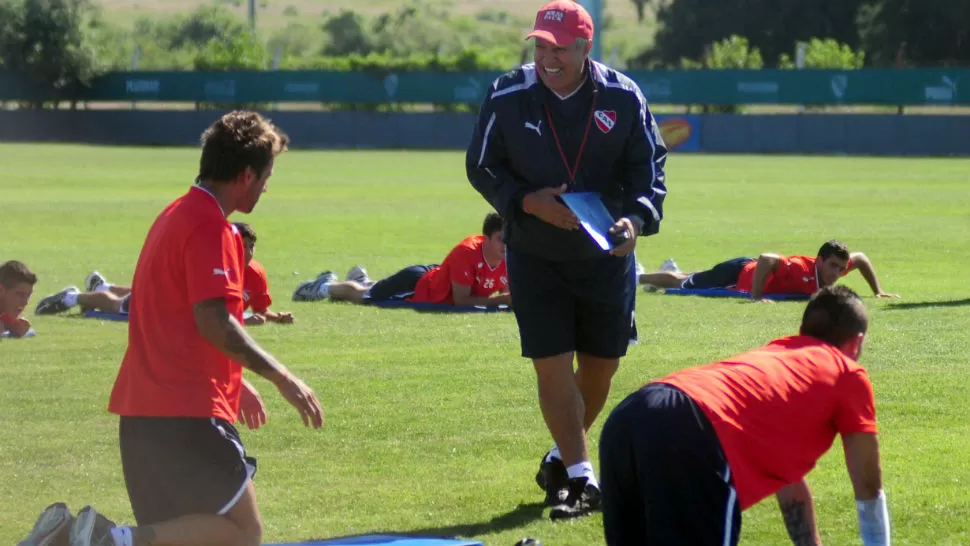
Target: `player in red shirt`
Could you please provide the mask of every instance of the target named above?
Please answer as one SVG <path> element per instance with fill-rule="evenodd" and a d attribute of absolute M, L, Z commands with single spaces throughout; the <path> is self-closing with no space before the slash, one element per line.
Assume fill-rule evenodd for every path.
<path fill-rule="evenodd" d="M 239 232 L 226 218 L 235 211 L 250 213 L 265 190 L 277 156 L 287 149 L 288 137 L 257 113 L 236 111 L 226 114 L 203 133 L 200 171 L 195 185 L 161 212 L 148 232 L 133 278 L 128 347 L 110 397 L 109 411 L 120 416 L 119 439 L 125 481 L 137 527 L 116 527 L 88 506 L 77 515 L 70 532 L 72 546 L 131 546 L 143 544 L 177 544 L 187 546 L 259 546 L 262 536 L 262 524 L 254 492 L 255 459 L 249 457 L 233 424 L 239 415 L 253 428 L 265 420 L 265 408 L 256 390 L 241 377 L 243 367 L 271 381 L 285 399 L 299 411 L 306 426 L 322 427 L 323 412 L 313 391 L 249 337 L 242 325 L 244 303 L 243 299 L 244 245 Z"/>
<path fill-rule="evenodd" d="M 857 505 L 861 533 L 865 546 L 889 545 L 889 517 L 883 492 L 873 389 L 866 371 L 858 362 L 868 324 L 866 309 L 857 294 L 845 286 L 823 287 L 810 300 L 804 312 L 799 335 L 777 339 L 764 346 L 708 365 L 679 371 L 645 385 L 618 405 L 605 423 L 599 445 L 605 533 L 607 545 L 737 545 L 742 511 L 774 493 L 794 544 L 819 544 L 812 496 L 804 478 L 840 434 Z"/>
<path fill-rule="evenodd" d="M 21 315 L 26 308 L 33 292 L 33 288 L 37 281 L 37 276 L 22 262 L 11 260 L 0 265 L 0 336 L 22 337 L 29 334 L 31 327 L 31 323 Z"/>
<path fill-rule="evenodd" d="M 36 310 L 37 314 L 52 314 L 65 311 L 75 306 L 113 314 L 128 315 L 130 311 L 131 287 L 109 283 L 100 272 L 94 271 L 88 275 L 85 281 L 86 292 L 80 292 L 77 287 L 70 286 L 55 294 L 47 296 L 39 302 Z M 254 229 L 246 223 L 237 222 L 233 224 L 239 232 L 243 240 L 246 264 L 243 285 L 244 310 L 252 307 L 252 314 L 245 319 L 245 324 L 250 326 L 263 324 L 268 321 L 289 324 L 294 321 L 291 313 L 279 313 L 269 310 L 272 301 L 268 288 L 268 280 L 263 266 L 252 257 L 255 251 L 256 234 Z"/>
<path fill-rule="evenodd" d="M 336 283 L 336 277 L 329 271 L 322 274 L 317 280 L 304 283 L 295 291 L 294 300 L 309 301 L 327 298 L 364 304 L 371 301 L 406 300 L 417 303 L 430 303 L 465 306 L 492 306 L 511 304 L 505 260 L 505 246 L 502 240 L 502 219 L 497 213 L 488 213 L 483 223 L 482 234 L 468 237 L 460 242 L 448 255 L 440 265 L 415 265 L 403 269 L 393 275 L 375 283 L 366 278 L 366 271 L 358 265 L 347 274 L 352 280 Z"/>
<path fill-rule="evenodd" d="M 257 236 L 255 231 L 249 224 L 235 221 L 234 225 L 240 233 L 244 244 L 246 267 L 244 278 L 243 298 L 247 309 L 252 308 L 252 315 L 245 320 L 246 325 L 259 325 L 268 321 L 286 324 L 293 324 L 293 318 L 290 312 L 275 312 L 269 309 L 272 299 L 269 291 L 267 274 L 261 263 L 254 259 L 255 247 Z"/>
<path fill-rule="evenodd" d="M 737 258 L 717 264 L 709 270 L 690 273 L 676 271 L 661 271 L 639 275 L 639 283 L 646 287 L 698 289 L 727 288 L 750 293 L 753 300 L 762 300 L 766 294 L 798 294 L 811 295 L 819 289 L 833 284 L 841 277 L 855 269 L 859 270 L 876 297 L 898 298 L 899 295 L 883 292 L 872 264 L 866 255 L 861 252 L 850 252 L 844 243 L 832 239 L 822 245 L 816 257 L 806 256 L 789 256 L 765 253 L 757 258 Z"/>

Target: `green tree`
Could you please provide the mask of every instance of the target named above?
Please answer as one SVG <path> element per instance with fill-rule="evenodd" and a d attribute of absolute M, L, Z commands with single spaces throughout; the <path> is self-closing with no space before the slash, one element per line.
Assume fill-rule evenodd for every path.
<path fill-rule="evenodd" d="M 87 0 L 24 0 L 20 2 L 4 1 L 0 8 L 0 57 L 6 70 L 24 73 L 30 81 L 43 95 L 31 102 L 30 107 L 41 108 L 46 103 L 56 104 L 57 100 L 70 100 L 73 106 L 79 93 L 94 77 L 103 72 L 105 68 L 100 61 L 93 45 L 86 37 L 86 31 L 99 14 Z"/>
<path fill-rule="evenodd" d="M 630 61 L 632 66 L 649 66 L 653 65 L 674 66 L 683 58 L 699 60 L 709 45 L 732 35 L 745 36 L 753 46 L 760 50 L 767 65 L 774 65 L 782 53 L 791 51 L 796 41 L 805 41 L 815 37 L 830 37 L 854 47 L 858 45 L 860 40 L 855 22 L 860 5 L 867 0 L 776 0 L 772 2 L 747 0 L 675 0 L 661 5 L 658 11 L 659 29 L 653 50 L 642 53 Z"/>
<path fill-rule="evenodd" d="M 847 44 L 842 44 L 831 38 L 823 39 L 814 38 L 806 43 L 804 63 L 804 68 L 835 68 L 848 70 L 862 68 L 865 60 L 865 52 L 861 50 L 855 51 Z M 782 53 L 777 66 L 783 69 L 795 69 L 795 61 L 786 53 Z"/>

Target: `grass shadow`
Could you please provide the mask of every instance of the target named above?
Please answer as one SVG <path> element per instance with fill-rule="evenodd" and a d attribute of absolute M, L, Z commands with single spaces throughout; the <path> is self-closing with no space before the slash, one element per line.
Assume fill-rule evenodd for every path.
<path fill-rule="evenodd" d="M 967 298 L 959 300 L 951 300 L 933 301 L 915 302 L 893 303 L 888 304 L 884 309 L 891 310 L 902 310 L 928 308 L 937 308 L 956 307 L 970 305 L 970 298 Z"/>
<path fill-rule="evenodd" d="M 367 534 L 370 535 L 387 535 L 428 538 L 440 538 L 473 537 L 520 528 L 542 518 L 545 507 L 544 503 L 524 503 L 509 512 L 494 517 L 487 521 L 460 524 L 403 531 L 380 531 Z M 349 540 L 368 535 L 354 535 L 330 539 L 310 539 L 305 542 L 325 540 L 348 540 L 346 544 L 354 544 Z"/>

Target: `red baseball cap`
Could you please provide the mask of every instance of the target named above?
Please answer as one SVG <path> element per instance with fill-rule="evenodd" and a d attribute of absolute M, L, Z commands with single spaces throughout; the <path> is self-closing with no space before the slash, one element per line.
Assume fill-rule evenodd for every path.
<path fill-rule="evenodd" d="M 556 0 L 543 6 L 537 13 L 533 31 L 527 35 L 525 39 L 536 38 L 541 38 L 558 47 L 568 46 L 579 38 L 592 40 L 594 31 L 592 18 L 586 10 L 579 4 L 570 0 Z"/>

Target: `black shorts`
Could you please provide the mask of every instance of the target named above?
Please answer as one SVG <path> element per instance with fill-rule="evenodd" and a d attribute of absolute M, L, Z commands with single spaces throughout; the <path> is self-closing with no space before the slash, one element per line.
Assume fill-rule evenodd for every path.
<path fill-rule="evenodd" d="M 124 477 L 137 525 L 148 525 L 191 514 L 225 514 L 236 504 L 256 470 L 256 459 L 247 456 L 235 427 L 224 420 L 211 418 L 124 417 L 120 419 L 119 436 Z"/>
<path fill-rule="evenodd" d="M 364 296 L 364 300 L 383 301 L 405 299 L 413 295 L 420 279 L 428 272 L 439 266 L 435 265 L 414 265 L 403 269 L 394 274 L 379 281 L 372 286 Z"/>
<path fill-rule="evenodd" d="M 635 266 L 632 254 L 625 257 L 605 256 L 597 259 L 554 262 L 507 248 L 506 259 L 513 309 L 519 328 L 522 356 L 532 359 L 544 358 L 574 351 L 602 358 L 619 358 L 625 355 L 635 331 L 633 314 L 636 290 Z"/>
<path fill-rule="evenodd" d="M 755 260 L 751 258 L 740 257 L 717 264 L 708 270 L 694 273 L 689 276 L 682 284 L 682 288 L 689 289 L 698 289 L 727 288 L 735 286 L 745 265 Z"/>
<path fill-rule="evenodd" d="M 675 387 L 659 383 L 652 383 L 631 394 L 614 409 L 603 425 L 600 442 L 600 479 L 605 538 L 608 546 L 637 546 L 647 544 L 654 546 L 732 546 L 737 544 L 741 525 L 741 511 L 728 464 L 712 425 L 691 398 Z"/>
<path fill-rule="evenodd" d="M 120 307 L 119 311 L 121 315 L 122 314 L 129 315 L 131 292 L 122 298 L 120 302 Z"/>

